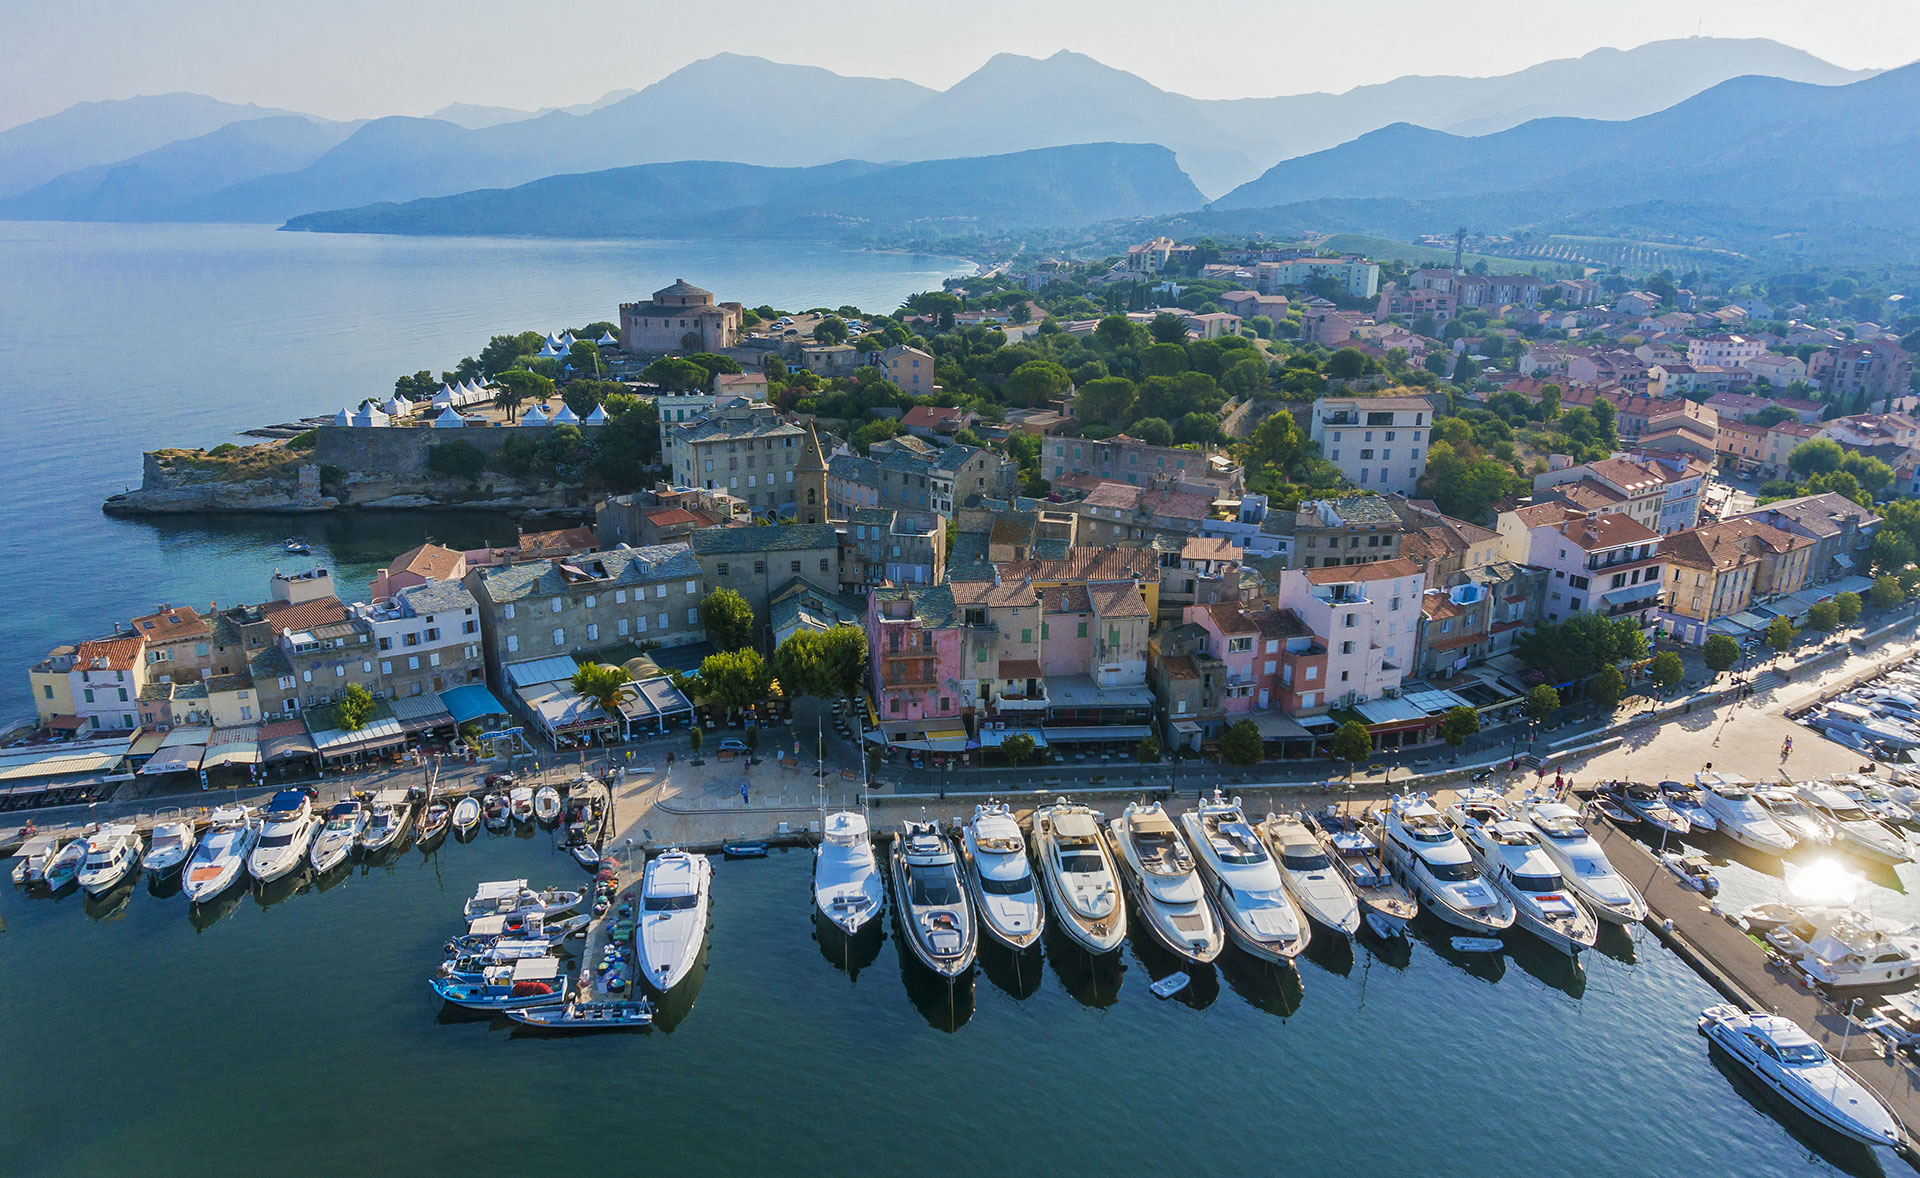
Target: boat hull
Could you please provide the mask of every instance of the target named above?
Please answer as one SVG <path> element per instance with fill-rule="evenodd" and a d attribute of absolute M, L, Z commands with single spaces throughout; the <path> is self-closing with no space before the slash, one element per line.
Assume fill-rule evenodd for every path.
<path fill-rule="evenodd" d="M 469 1009 L 500 1012 L 559 1004 L 565 1000 L 565 987 L 558 987 L 547 993 L 513 997 L 507 988 L 459 978 L 437 978 L 429 979 L 429 987 L 446 1002 Z"/>
<path fill-rule="evenodd" d="M 897 844 L 889 856 L 889 870 L 896 900 L 893 909 L 902 938 L 922 965 L 937 976 L 950 981 L 956 980 L 971 970 L 977 955 L 977 931 L 971 918 L 958 951 L 949 955 L 935 953 L 911 922 L 916 918 L 907 898 L 912 893 L 903 854 Z"/>

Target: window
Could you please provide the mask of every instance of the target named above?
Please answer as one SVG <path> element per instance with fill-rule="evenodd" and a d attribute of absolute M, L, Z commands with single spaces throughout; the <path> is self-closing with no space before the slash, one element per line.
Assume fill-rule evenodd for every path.
<path fill-rule="evenodd" d="M 819 570 L 822 574 L 829 572 L 829 561 L 826 557 L 819 560 Z"/>
<path fill-rule="evenodd" d="M 988 649 L 983 646 L 976 649 L 976 662 L 983 663 L 987 661 L 988 655 Z"/>
<path fill-rule="evenodd" d="M 656 591 L 655 596 L 659 599 L 663 599 L 667 597 L 668 593 L 668 586 L 663 583 L 656 586 Z"/>
<path fill-rule="evenodd" d="M 698 581 L 690 580 L 685 583 L 684 592 L 688 594 L 698 594 Z"/>
<path fill-rule="evenodd" d="M 420 665 L 418 656 L 409 656 L 408 663 L 408 669 L 412 671 L 416 671 L 420 669 Z"/>
<path fill-rule="evenodd" d="M 381 663 L 381 674 L 392 674 L 392 662 L 384 659 Z"/>
<path fill-rule="evenodd" d="M 1344 654 L 1350 654 L 1354 653 L 1355 645 L 1354 641 L 1347 641 L 1342 643 L 1341 652 Z"/>
<path fill-rule="evenodd" d="M 508 635 L 506 643 L 506 650 L 511 653 L 519 651 L 519 641 L 517 635 Z"/>
<path fill-rule="evenodd" d="M 1346 628 L 1355 628 L 1357 624 L 1357 613 L 1350 612 L 1343 615 L 1343 626 Z"/>
<path fill-rule="evenodd" d="M 597 601 L 597 597 L 590 594 L 585 597 L 584 606 L 589 609 L 595 608 Z"/>
<path fill-rule="evenodd" d="M 644 616 L 640 616 L 635 619 L 635 626 L 636 632 L 645 633 L 648 629 L 648 619 Z"/>
<path fill-rule="evenodd" d="M 722 562 L 717 565 L 717 575 L 723 578 L 729 575 L 729 564 Z"/>
<path fill-rule="evenodd" d="M 550 602 L 551 608 L 551 612 L 558 613 L 562 611 L 563 603 L 563 599 L 559 597 L 553 597 Z"/>
<path fill-rule="evenodd" d="M 599 636 L 597 623 L 590 623 L 587 628 L 587 636 L 590 641 L 597 640 Z"/>
<path fill-rule="evenodd" d="M 623 618 L 618 620 L 617 629 L 618 636 L 625 636 L 629 634 L 630 630 L 630 623 L 627 619 Z"/>
<path fill-rule="evenodd" d="M 658 615 L 658 624 L 660 628 L 665 629 L 670 627 L 670 614 L 663 612 Z"/>
<path fill-rule="evenodd" d="M 1021 634 L 1021 642 L 1024 644 L 1032 642 L 1032 633 L 1031 629 L 1022 629 Z"/>
<path fill-rule="evenodd" d="M 555 628 L 552 632 L 553 645 L 562 647 L 565 643 L 565 637 L 564 628 Z"/>
<path fill-rule="evenodd" d="M 754 563 L 754 574 L 765 574 L 766 568 L 764 560 L 756 560 Z"/>
<path fill-rule="evenodd" d="M 697 607 L 687 609 L 687 624 L 691 626 L 698 624 L 698 611 Z"/>
<path fill-rule="evenodd" d="M 1252 637 L 1233 637 L 1228 640 L 1227 649 L 1229 653 L 1245 653 L 1251 651 L 1253 642 Z"/>
<path fill-rule="evenodd" d="M 503 610 L 503 616 L 507 619 L 513 619 L 515 616 L 515 604 L 510 602 L 504 605 Z"/>

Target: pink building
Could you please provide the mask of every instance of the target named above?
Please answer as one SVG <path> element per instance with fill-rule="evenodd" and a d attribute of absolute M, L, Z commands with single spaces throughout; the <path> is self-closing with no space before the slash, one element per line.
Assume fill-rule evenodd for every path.
<path fill-rule="evenodd" d="M 1424 585 L 1422 570 L 1405 557 L 1357 565 L 1287 570 L 1280 574 L 1276 597 L 1279 608 L 1292 611 L 1324 649 L 1323 684 L 1317 689 L 1298 681 L 1291 686 L 1298 696 L 1297 710 L 1303 714 L 1378 699 L 1399 690 L 1415 654 Z"/>
<path fill-rule="evenodd" d="M 961 673 L 962 642 L 949 586 L 877 588 L 870 594 L 866 622 L 874 705 L 883 731 L 891 742 L 920 740 L 949 742 L 953 731 L 959 732 L 960 751 L 965 748 L 961 693 L 953 687 Z"/>

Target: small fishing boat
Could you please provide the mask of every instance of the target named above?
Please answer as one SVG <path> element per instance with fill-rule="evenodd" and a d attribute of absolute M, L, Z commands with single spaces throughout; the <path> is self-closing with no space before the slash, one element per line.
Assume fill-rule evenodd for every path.
<path fill-rule="evenodd" d="M 732 859 L 765 858 L 770 854 L 769 844 L 763 841 L 742 840 L 723 843 L 722 849 L 724 857 Z"/>
<path fill-rule="evenodd" d="M 44 882 L 47 868 L 58 852 L 60 845 L 57 839 L 50 835 L 36 835 L 27 840 L 16 852 L 17 861 L 12 871 L 13 882 L 17 885 L 36 885 Z"/>
<path fill-rule="evenodd" d="M 1681 886 L 1712 896 L 1719 891 L 1719 882 L 1712 871 L 1710 862 L 1701 856 L 1682 854 L 1678 852 L 1668 851 L 1659 853 L 1659 858 L 1664 867 L 1676 877 Z"/>
<path fill-rule="evenodd" d="M 283 551 L 289 554 L 302 555 L 307 555 L 311 553 L 311 546 L 296 538 L 286 538 L 282 545 Z"/>
<path fill-rule="evenodd" d="M 412 807 L 409 791 L 403 788 L 382 789 L 373 796 L 368 821 L 359 838 L 359 846 L 364 854 L 371 855 L 378 853 L 396 844 L 411 823 Z"/>
<path fill-rule="evenodd" d="M 635 943 L 640 973 L 655 990 L 664 994 L 690 976 L 705 938 L 712 872 L 708 857 L 673 848 L 651 858 L 645 866 L 641 887 L 641 909 Z"/>
<path fill-rule="evenodd" d="M 1060 929 L 1092 954 L 1115 952 L 1126 937 L 1126 914 L 1121 885 L 1100 830 L 1098 813 L 1085 805 L 1062 799 L 1035 809 L 1032 819 L 1032 835 L 1041 881 Z"/>
<path fill-rule="evenodd" d="M 1159 802 L 1147 804 L 1131 803 L 1107 826 L 1115 860 L 1133 896 L 1132 912 L 1154 937 L 1171 952 L 1196 963 L 1212 962 L 1223 950 L 1227 940 L 1210 903 L 1191 850 Z"/>
<path fill-rule="evenodd" d="M 1011 949 L 1020 950 L 1037 943 L 1045 927 L 1045 911 L 1026 853 L 1025 841 L 1010 808 L 1003 802 L 977 805 L 971 819 L 963 825 L 957 840 L 963 880 L 979 923 L 989 935 Z"/>
<path fill-rule="evenodd" d="M 1183 971 L 1152 982 L 1149 989 L 1157 996 L 1164 999 L 1172 997 L 1185 990 L 1191 982 L 1190 975 Z"/>
<path fill-rule="evenodd" d="M 530 786 L 514 786 L 508 793 L 508 807 L 513 820 L 523 824 L 530 824 L 534 818 L 533 790 Z"/>
<path fill-rule="evenodd" d="M 1896 1116 L 1881 1098 L 1842 1063 L 1832 1057 L 1798 1025 L 1783 1017 L 1719 1004 L 1703 1011 L 1699 1021 L 1700 1032 L 1722 1049 L 1758 1081 L 1822 1125 L 1848 1139 L 1869 1145 L 1902 1146 L 1906 1136 Z"/>
<path fill-rule="evenodd" d="M 534 817 L 543 824 L 555 824 L 559 819 L 564 809 L 558 792 L 553 786 L 543 785 L 534 792 L 532 803 Z"/>
<path fill-rule="evenodd" d="M 315 870 L 324 873 L 344 862 L 352 853 L 367 825 L 368 813 L 364 804 L 357 798 L 350 798 L 336 803 L 328 810 L 324 826 L 314 837 L 309 852 L 309 860 Z"/>
<path fill-rule="evenodd" d="M 829 814 L 824 821 L 822 840 L 816 850 L 813 888 L 817 910 L 849 937 L 857 933 L 877 915 L 882 907 L 884 890 L 869 835 L 867 819 L 855 811 L 842 811 Z"/>
<path fill-rule="evenodd" d="M 1588 803 L 1590 808 L 1624 830 L 1632 830 L 1642 825 L 1638 815 L 1621 804 L 1615 795 L 1602 792 L 1593 794 Z"/>
<path fill-rule="evenodd" d="M 1776 902 L 1754 904 L 1741 910 L 1738 915 L 1741 923 L 1751 932 L 1763 934 L 1786 925 L 1795 919 L 1798 914 L 1796 909 L 1789 905 Z"/>
<path fill-rule="evenodd" d="M 917 960 L 941 978 L 954 979 L 968 971 L 975 961 L 977 942 L 975 919 L 960 880 L 957 859 L 951 844 L 934 823 L 908 820 L 895 838 L 889 856 L 895 899 L 895 912 L 906 941 Z"/>
<path fill-rule="evenodd" d="M 509 916 L 537 913 L 547 919 L 577 910 L 585 900 L 585 892 L 549 889 L 537 892 L 529 888 L 527 879 L 514 880 L 486 882 L 479 885 L 474 895 L 465 903 L 464 916 L 469 922 L 486 915 Z"/>
<path fill-rule="evenodd" d="M 201 903 L 221 894 L 240 877 L 248 857 L 260 833 L 260 823 L 245 806 L 220 806 L 212 812 L 210 829 L 197 845 L 182 873 L 182 891 L 191 903 Z"/>
<path fill-rule="evenodd" d="M 164 820 L 155 824 L 151 832 L 148 848 L 142 860 L 144 870 L 157 877 L 164 877 L 181 869 L 191 854 L 197 840 L 197 833 L 193 824 L 183 820 Z"/>
<path fill-rule="evenodd" d="M 452 826 L 462 834 L 471 833 L 481 822 L 481 809 L 479 801 L 469 795 L 459 799 L 453 807 L 452 818 Z"/>
<path fill-rule="evenodd" d="M 564 1003 L 506 1010 L 507 1017 L 519 1023 L 547 1030 L 581 1032 L 640 1029 L 650 1026 L 654 1018 L 652 1005 L 645 1000 L 629 1001 L 584 1001 L 572 1000 Z"/>
<path fill-rule="evenodd" d="M 565 849 L 576 861 L 589 870 L 598 870 L 603 861 L 601 852 L 590 843 L 582 841 L 567 843 Z"/>
<path fill-rule="evenodd" d="M 561 973 L 561 960 L 550 955 L 522 959 L 485 968 L 477 978 L 444 970 L 430 980 L 430 988 L 446 1002 L 471 1009 L 502 1012 L 565 1002 L 567 995 L 567 984 Z"/>
<path fill-rule="evenodd" d="M 48 888 L 57 891 L 72 883 L 79 873 L 87 858 L 89 838 L 83 837 L 68 842 L 50 859 L 43 874 L 42 881 Z"/>
<path fill-rule="evenodd" d="M 138 867 L 143 849 L 138 831 L 132 823 L 118 823 L 105 826 L 88 840 L 86 857 L 76 876 L 83 890 L 90 895 L 99 895 L 111 890 Z"/>
<path fill-rule="evenodd" d="M 423 850 L 430 848 L 444 838 L 451 826 L 452 806 L 445 800 L 437 797 L 429 800 L 421 811 L 417 832 L 416 843 Z"/>
<path fill-rule="evenodd" d="M 482 800 L 482 820 L 487 829 L 497 831 L 507 829 L 511 820 L 506 795 L 498 792 L 488 792 Z"/>
<path fill-rule="evenodd" d="M 504 916 L 483 916 L 471 922 L 467 933 L 450 939 L 444 948 L 450 957 L 473 953 L 501 940 L 540 941 L 551 947 L 560 945 L 563 941 L 582 932 L 592 920 L 591 914 L 582 912 L 548 918 L 537 912 Z"/>
<path fill-rule="evenodd" d="M 1330 809 L 1309 817 L 1308 824 L 1316 839 L 1342 872 L 1360 904 L 1364 919 L 1375 934 L 1383 938 L 1403 936 L 1408 924 L 1418 912 L 1418 905 L 1411 893 L 1397 882 L 1387 868 L 1371 828 L 1367 824 Z"/>

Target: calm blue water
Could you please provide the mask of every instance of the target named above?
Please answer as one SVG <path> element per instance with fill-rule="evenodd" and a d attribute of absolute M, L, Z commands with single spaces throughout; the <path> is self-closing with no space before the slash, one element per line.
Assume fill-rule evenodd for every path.
<path fill-rule="evenodd" d="M 0 717 L 31 710 L 23 667 L 55 643 L 93 634 L 161 603 L 260 600 L 286 534 L 301 534 L 348 588 L 362 589 L 381 562 L 430 535 L 458 547 L 512 538 L 512 522 L 457 512 L 400 518 L 114 521 L 97 511 L 104 497 L 139 483 L 142 450 L 238 440 L 238 430 L 329 410 L 390 389 L 401 372 L 446 369 L 497 333 L 567 327 L 617 317 L 617 306 L 685 276 L 727 298 L 791 308 L 849 303 L 885 310 L 964 268 L 952 259 L 848 252 L 782 243 L 539 242 L 496 239 L 417 239 L 281 233 L 262 227 L 0 223 L 0 520 L 0 594 L 11 606 L 0 615 Z"/>
<path fill-rule="evenodd" d="M 104 904 L 2 892 L 0 1127 L 12 1178 L 123 1172 L 145 1175 L 488 1173 L 536 1164 L 630 1173 L 880 1173 L 971 1175 L 1003 1169 L 1070 1174 L 1414 1174 L 1495 1178 L 1581 1173 L 1743 1176 L 1835 1172 L 1721 1074 L 1690 1022 L 1713 995 L 1641 930 L 1575 971 L 1541 949 L 1488 960 L 1455 956 L 1438 934 L 1387 960 L 1345 949 L 1311 954 L 1295 976 L 1232 955 L 1171 1002 L 1147 990 L 1171 965 L 1130 945 L 1113 968 L 1090 975 L 1082 957 L 1057 945 L 1020 961 L 996 953 L 956 1000 L 896 955 L 891 930 L 848 961 L 815 939 L 806 852 L 717 866 L 708 966 L 693 995 L 672 1003 L 668 1031 L 552 1040 L 438 1011 L 424 982 L 473 885 L 487 878 L 581 879 L 546 836 L 481 838 L 337 876 L 325 887 L 280 887 L 266 900 L 238 893 L 201 928 L 182 901 L 134 883 Z"/>

